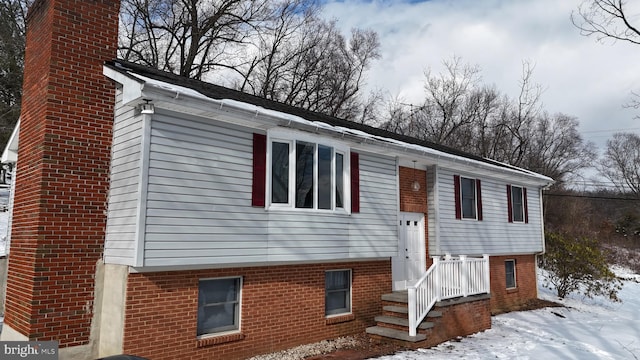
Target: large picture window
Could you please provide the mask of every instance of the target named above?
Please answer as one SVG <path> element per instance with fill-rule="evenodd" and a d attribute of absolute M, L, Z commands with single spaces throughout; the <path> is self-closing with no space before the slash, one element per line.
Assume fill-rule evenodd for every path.
<path fill-rule="evenodd" d="M 325 272 L 325 311 L 326 315 L 334 315 L 347 313 L 351 312 L 351 270 L 335 270 Z"/>
<path fill-rule="evenodd" d="M 349 168 L 346 163 L 348 148 L 331 144 L 306 140 L 280 138 L 273 137 L 270 142 L 270 206 L 289 208 L 327 210 L 344 210 L 348 184 Z"/>
<path fill-rule="evenodd" d="M 226 278 L 202 280 L 199 283 L 198 303 L 197 336 L 239 330 L 240 312 L 240 304 L 241 278 L 236 277 L 232 278 Z"/>

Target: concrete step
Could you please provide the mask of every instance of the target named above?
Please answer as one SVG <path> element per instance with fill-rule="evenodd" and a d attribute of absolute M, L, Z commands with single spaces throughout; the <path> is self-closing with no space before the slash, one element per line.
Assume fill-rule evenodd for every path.
<path fill-rule="evenodd" d="M 366 333 L 385 337 L 398 340 L 410 342 L 418 342 L 426 339 L 426 335 L 422 334 L 418 334 L 415 336 L 409 336 L 408 331 L 404 331 L 378 326 L 374 326 L 366 329 Z"/>
<path fill-rule="evenodd" d="M 408 303 L 408 292 L 406 291 L 397 291 L 399 292 L 395 292 L 381 295 L 381 299 L 384 301 L 394 302 L 401 303 Z"/>
<path fill-rule="evenodd" d="M 408 314 L 408 308 L 403 306 L 399 306 L 387 305 L 388 306 L 383 306 L 383 310 L 385 311 L 397 313 L 402 314 Z"/>
<path fill-rule="evenodd" d="M 387 305 L 388 306 L 383 306 L 383 310 L 389 312 L 391 312 L 401 314 L 408 314 L 408 307 L 401 306 Z M 437 310 L 430 310 L 426 317 L 429 318 L 437 318 L 442 317 L 442 312 Z"/>
<path fill-rule="evenodd" d="M 376 316 L 374 320 L 377 322 L 390 324 L 407 327 L 409 326 L 409 320 L 405 318 L 396 317 L 392 316 L 380 315 L 381 316 Z M 433 328 L 434 324 L 435 323 L 424 321 L 417 327 L 420 329 L 428 329 Z"/>

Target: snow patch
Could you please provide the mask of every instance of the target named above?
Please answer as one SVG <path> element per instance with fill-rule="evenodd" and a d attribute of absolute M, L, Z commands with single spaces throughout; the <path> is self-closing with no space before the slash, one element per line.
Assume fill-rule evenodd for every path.
<path fill-rule="evenodd" d="M 432 348 L 398 353 L 394 355 L 379 357 L 378 360 L 442 360 L 454 358 L 465 359 L 619 359 L 640 359 L 640 276 L 627 269 L 613 266 L 613 271 L 624 280 L 623 289 L 618 293 L 623 303 L 613 303 L 603 298 L 588 299 L 580 295 L 572 295 L 560 301 L 552 290 L 544 288 L 539 289 L 540 298 L 562 303 L 565 308 L 547 308 L 531 311 L 509 313 L 492 317 L 492 329 L 465 338 L 459 341 L 449 341 Z"/>

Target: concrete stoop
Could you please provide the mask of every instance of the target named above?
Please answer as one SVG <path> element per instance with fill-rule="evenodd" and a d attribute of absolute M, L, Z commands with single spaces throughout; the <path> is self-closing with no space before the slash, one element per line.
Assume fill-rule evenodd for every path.
<path fill-rule="evenodd" d="M 489 295 L 487 294 L 454 299 L 437 303 L 418 327 L 416 336 L 409 336 L 408 306 L 408 296 L 406 291 L 382 294 L 383 314 L 375 317 L 376 325 L 365 329 L 371 340 L 379 343 L 392 342 L 407 348 L 427 348 L 457 337 L 469 335 L 469 331 L 450 328 L 442 315 L 452 308 L 459 305 L 476 301 L 486 301 L 486 312 L 490 322 Z M 487 328 L 479 325 L 477 331 Z"/>

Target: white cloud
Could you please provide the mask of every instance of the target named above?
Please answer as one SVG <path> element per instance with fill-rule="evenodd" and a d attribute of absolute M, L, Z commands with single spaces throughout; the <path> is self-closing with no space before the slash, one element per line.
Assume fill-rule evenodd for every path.
<path fill-rule="evenodd" d="M 488 1 L 466 0 L 436 0 L 416 3 L 345 0 L 327 3 L 325 9 L 328 17 L 337 19 L 345 30 L 355 27 L 375 29 L 380 36 L 383 58 L 370 70 L 368 86 L 385 89 L 391 97 L 399 96 L 408 101 L 418 102 L 423 96 L 424 69 L 429 68 L 438 73 L 441 69 L 443 60 L 458 56 L 468 63 L 481 66 L 484 84 L 494 84 L 502 92 L 516 97 L 524 59 L 535 64 L 534 79 L 546 89 L 542 99 L 546 110 L 553 113 L 560 112 L 578 117 L 585 137 L 602 147 L 612 132 L 592 132 L 598 130 L 640 128 L 640 121 L 632 119 L 639 111 L 622 108 L 622 104 L 628 101 L 631 89 L 640 90 L 640 46 L 623 43 L 601 44 L 593 38 L 583 37 L 570 21 L 570 15 L 577 7 L 581 0 L 494 0 Z"/>

